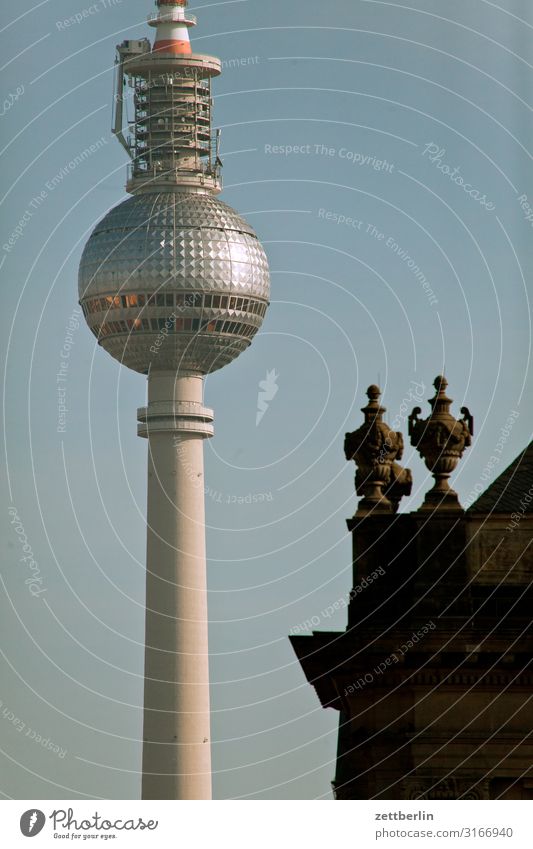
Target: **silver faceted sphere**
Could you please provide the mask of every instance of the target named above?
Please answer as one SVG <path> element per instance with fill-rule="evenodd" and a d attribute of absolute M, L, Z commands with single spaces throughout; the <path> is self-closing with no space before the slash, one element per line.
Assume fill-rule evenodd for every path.
<path fill-rule="evenodd" d="M 79 297 L 88 325 L 104 349 L 123 364 L 138 372 L 147 373 L 150 368 L 208 373 L 223 367 L 248 347 L 261 325 L 269 302 L 270 282 L 267 258 L 254 230 L 228 205 L 209 194 L 153 192 L 136 195 L 111 210 L 95 228 L 84 249 L 79 270 Z"/>

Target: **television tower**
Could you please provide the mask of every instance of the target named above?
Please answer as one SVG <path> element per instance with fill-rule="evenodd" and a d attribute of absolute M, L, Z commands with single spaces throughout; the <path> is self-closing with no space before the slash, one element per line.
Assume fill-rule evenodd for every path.
<path fill-rule="evenodd" d="M 148 376 L 148 405 L 138 411 L 138 435 L 148 438 L 146 613 L 142 799 L 211 799 L 211 775 L 203 440 L 213 435 L 213 412 L 203 405 L 203 377 L 229 363 L 251 344 L 268 308 L 270 287 L 267 259 L 255 232 L 233 209 L 215 197 L 221 191 L 219 133 L 213 134 L 211 80 L 222 72 L 219 58 L 192 53 L 188 30 L 197 22 L 186 10 L 187 0 L 156 0 L 157 11 L 147 19 L 156 32 L 153 47 L 147 39 L 125 41 L 117 47 L 114 132 L 131 159 L 126 190 L 133 196 L 112 209 L 97 225 L 84 248 L 79 271 L 79 297 L 87 322 L 100 345 L 123 365 Z M 125 133 L 124 113 L 133 109 L 134 121 Z"/>

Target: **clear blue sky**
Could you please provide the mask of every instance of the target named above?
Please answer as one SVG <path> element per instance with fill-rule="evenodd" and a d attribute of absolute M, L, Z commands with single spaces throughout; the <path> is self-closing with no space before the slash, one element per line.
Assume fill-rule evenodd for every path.
<path fill-rule="evenodd" d="M 380 381 L 391 424 L 416 381 L 428 399 L 433 378 L 445 367 L 456 412 L 466 402 L 476 418 L 476 440 L 453 479 L 463 501 L 480 480 L 511 412 L 517 412 L 500 461 L 504 468 L 531 438 L 530 308 L 533 234 L 527 204 L 533 205 L 533 10 L 528 0 L 422 2 L 233 0 L 194 6 L 200 24 L 193 34 L 195 49 L 227 60 L 225 73 L 215 84 L 215 123 L 223 129 L 224 199 L 251 220 L 266 248 L 272 269 L 272 305 L 254 346 L 235 363 L 207 380 L 206 401 L 216 412 L 216 438 L 206 445 L 214 784 L 216 798 L 329 798 L 334 768 L 337 714 L 321 709 L 286 639 L 291 629 L 318 615 L 321 629 L 344 628 L 345 614 L 323 617 L 320 612 L 347 594 L 351 586 L 351 543 L 344 520 L 354 512 L 353 469 L 343 460 L 343 433 L 360 425 L 367 384 Z M 143 647 L 146 442 L 136 437 L 136 410 L 145 400 L 145 379 L 121 368 L 98 347 L 84 324 L 73 330 L 68 370 L 65 433 L 58 433 L 57 378 L 67 327 L 77 303 L 77 267 L 84 242 L 97 220 L 125 197 L 126 155 L 110 134 L 114 46 L 125 38 L 145 37 L 150 0 L 45 0 L 34 5 L 24 1 L 2 13 L 2 213 L 0 243 L 6 454 L 9 476 L 2 491 L 0 793 L 12 798 L 135 798 L 139 793 Z M 31 575 L 8 511 L 16 508 L 46 591 L 34 598 L 25 582 Z M 415 474 L 414 494 L 402 509 L 418 507 L 429 484 L 425 467 L 409 447 L 404 458 Z M 257 427 L 258 384 L 274 369 L 279 390 Z M 93 143 L 95 152 L 74 169 L 68 164 Z M 66 27 L 65 20 L 81 12 L 82 21 Z"/>

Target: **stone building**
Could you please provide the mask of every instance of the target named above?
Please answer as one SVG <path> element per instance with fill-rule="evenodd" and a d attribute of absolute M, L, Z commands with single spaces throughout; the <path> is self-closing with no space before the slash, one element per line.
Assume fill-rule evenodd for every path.
<path fill-rule="evenodd" d="M 345 632 L 315 632 L 290 638 L 308 681 L 313 685 L 322 705 L 339 711 L 339 733 L 334 792 L 337 799 L 533 799 L 533 637 L 531 625 L 533 603 L 533 442 L 465 512 L 447 481 L 471 440 L 474 421 L 465 407 L 461 421 L 452 417 L 444 378 L 437 378 L 430 418 L 421 422 L 418 407 L 410 417 L 409 434 L 436 480 L 419 511 L 396 513 L 401 496 L 410 492 L 411 474 L 399 465 L 404 441 L 384 423 L 378 387 L 370 387 L 364 425 L 345 439 L 346 457 L 357 461 L 356 492 L 363 497 L 348 527 L 353 539 L 353 583 Z"/>

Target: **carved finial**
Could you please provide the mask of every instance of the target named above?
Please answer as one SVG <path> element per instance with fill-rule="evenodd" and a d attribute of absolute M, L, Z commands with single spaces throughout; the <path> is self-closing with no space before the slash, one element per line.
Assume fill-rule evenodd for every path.
<path fill-rule="evenodd" d="M 458 511 L 462 510 L 457 494 L 449 486 L 448 479 L 458 464 L 466 447 L 470 446 L 473 433 L 473 418 L 466 407 L 460 408 L 464 418 L 457 421 L 450 412 L 450 407 L 453 402 L 446 394 L 448 383 L 445 377 L 439 375 L 434 382 L 436 394 L 429 402 L 432 409 L 430 417 L 425 420 L 418 419 L 421 412 L 419 407 L 415 408 L 409 418 L 409 434 L 412 445 L 417 448 L 427 467 L 433 474 L 435 481 L 434 486 L 426 495 L 422 510 L 437 510 Z"/>
<path fill-rule="evenodd" d="M 378 385 L 372 385 L 367 388 L 366 394 L 369 401 L 365 407 L 361 408 L 361 412 L 365 415 L 365 422 L 369 422 L 375 419 L 381 421 L 383 414 L 386 412 L 386 408 L 382 407 L 379 402 L 382 393 Z"/>
<path fill-rule="evenodd" d="M 372 385 L 367 390 L 368 404 L 361 409 L 365 418 L 364 424 L 355 432 L 346 434 L 344 446 L 346 459 L 355 461 L 357 468 L 355 482 L 357 494 L 363 496 L 358 506 L 356 517 L 379 513 L 392 513 L 397 511 L 401 496 L 410 494 L 412 483 L 411 473 L 397 464 L 394 460 L 401 459 L 403 451 L 403 438 L 401 433 L 394 432 L 382 419 L 386 409 L 378 403 L 382 392 L 378 386 Z"/>

